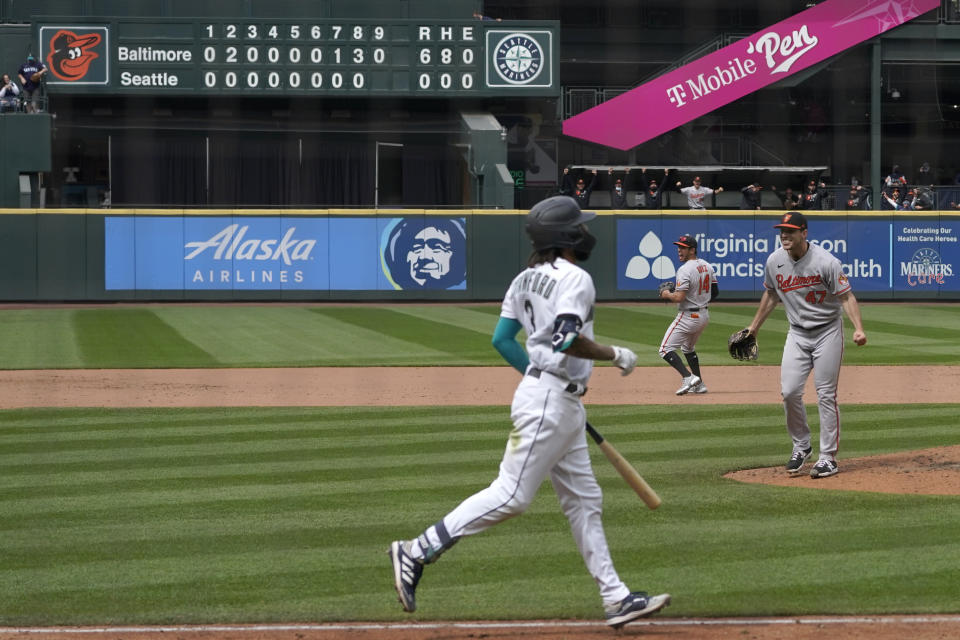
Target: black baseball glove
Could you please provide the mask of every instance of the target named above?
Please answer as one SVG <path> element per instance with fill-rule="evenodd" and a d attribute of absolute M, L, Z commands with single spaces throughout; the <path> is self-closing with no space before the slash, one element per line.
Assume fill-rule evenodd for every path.
<path fill-rule="evenodd" d="M 757 360 L 758 356 L 758 346 L 756 336 L 746 328 L 744 328 L 733 333 L 728 340 L 728 349 L 731 356 L 737 360 Z"/>
<path fill-rule="evenodd" d="M 658 296 L 662 297 L 663 291 L 668 291 L 672 294 L 675 290 L 675 283 L 671 281 L 666 281 L 659 284 L 658 290 Z"/>

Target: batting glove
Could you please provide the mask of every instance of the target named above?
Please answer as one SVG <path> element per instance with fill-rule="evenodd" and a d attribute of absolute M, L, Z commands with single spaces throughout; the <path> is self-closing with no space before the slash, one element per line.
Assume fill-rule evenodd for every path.
<path fill-rule="evenodd" d="M 614 352 L 613 363 L 621 369 L 621 376 L 629 375 L 635 367 L 638 359 L 637 355 L 628 348 L 616 346 L 611 346 Z"/>

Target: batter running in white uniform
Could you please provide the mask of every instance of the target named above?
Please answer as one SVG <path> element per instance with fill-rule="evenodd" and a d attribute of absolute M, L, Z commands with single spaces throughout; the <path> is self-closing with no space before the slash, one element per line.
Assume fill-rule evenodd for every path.
<path fill-rule="evenodd" d="M 840 471 L 836 461 L 840 435 L 840 418 L 837 400 L 837 386 L 843 351 L 843 330 L 842 309 L 854 326 L 853 342 L 861 347 L 867 341 L 858 304 L 838 259 L 824 249 L 807 241 L 808 224 L 802 213 L 792 211 L 786 213 L 777 226 L 782 246 L 768 257 L 765 267 L 764 292 L 758 309 L 748 329 L 755 335 L 780 299 L 784 305 L 789 326 L 781 363 L 781 385 L 787 428 L 793 443 L 793 452 L 785 468 L 790 475 L 798 474 L 812 451 L 810 430 L 802 397 L 805 384 L 812 368 L 817 392 L 820 424 L 819 458 L 809 474 L 815 479 L 836 475 Z"/>
<path fill-rule="evenodd" d="M 719 295 L 716 273 L 711 265 L 697 256 L 697 241 L 691 234 L 685 234 L 672 244 L 678 246 L 678 260 L 683 264 L 676 272 L 675 291 L 662 290 L 659 297 L 678 304 L 678 315 L 668 327 L 659 348 L 659 355 L 681 374 L 682 384 L 675 394 L 683 395 L 689 392 L 705 394 L 708 390 L 702 379 L 698 355 L 695 350 L 696 343 L 709 322 L 708 304 Z M 690 370 L 684 365 L 677 353 L 678 349 L 682 351 Z"/>
<path fill-rule="evenodd" d="M 598 344 L 593 339 L 595 289 L 591 276 L 576 263 L 587 259 L 596 241 L 583 224 L 597 215 L 581 211 L 575 200 L 567 196 L 554 196 L 534 205 L 527 217 L 526 229 L 534 248 L 528 267 L 514 279 L 503 301 L 501 315 L 493 337 L 494 346 L 509 363 L 525 374 L 514 394 L 511 411 L 514 426 L 501 462 L 499 474 L 490 486 L 471 496 L 413 540 L 394 541 L 389 549 L 399 601 L 406 612 L 415 611 L 415 591 L 425 565 L 433 562 L 462 537 L 476 534 L 527 510 L 544 479 L 549 476 L 587 568 L 598 585 L 608 624 L 616 629 L 630 621 L 656 612 L 671 602 L 669 594 L 650 596 L 643 592 L 631 592 L 614 569 L 601 520 L 602 494 L 592 470 L 585 434 L 586 415 L 582 400 L 595 360 L 612 360 L 626 376 L 634 369 L 638 356 L 626 348 Z M 515 338 L 522 327 L 527 336 L 526 352 Z"/>

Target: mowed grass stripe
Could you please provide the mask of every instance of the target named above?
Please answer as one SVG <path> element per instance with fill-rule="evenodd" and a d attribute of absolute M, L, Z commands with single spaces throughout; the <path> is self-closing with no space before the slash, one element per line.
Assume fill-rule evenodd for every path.
<path fill-rule="evenodd" d="M 429 306 L 404 305 L 390 307 L 390 311 L 411 317 L 419 321 L 426 322 L 428 327 L 433 323 L 444 324 L 462 330 L 469 330 L 492 338 L 493 333 L 499 319 L 500 306 L 480 307 L 437 305 Z M 525 334 L 521 332 L 521 339 Z"/>
<path fill-rule="evenodd" d="M 4 310 L 0 315 L 0 367 L 9 369 L 44 368 L 69 368 L 86 366 L 75 337 L 72 314 L 64 309 L 52 314 L 48 309 L 30 309 L 28 310 Z"/>
<path fill-rule="evenodd" d="M 266 430 L 294 425 L 309 424 L 318 430 L 362 429 L 368 425 L 378 428 L 388 428 L 445 423 L 457 428 L 488 416 L 504 416 L 504 407 L 493 406 L 464 408 L 455 406 L 431 407 L 406 406 L 402 407 L 339 407 L 335 409 L 323 407 L 275 407 L 183 408 L 109 408 L 69 409 L 57 408 L 35 409 L 16 409 L 0 411 L 0 437 L 4 434 L 71 433 L 95 431 L 155 430 L 178 429 L 186 426 L 225 427 L 254 425 Z"/>
<path fill-rule="evenodd" d="M 0 480 L 39 470 L 35 492 L 3 489 L 0 510 L 6 564 L 0 586 L 3 624 L 47 624 L 282 620 L 399 620 L 384 550 L 391 539 L 413 536 L 494 478 L 510 428 L 506 407 L 422 407 L 408 413 L 333 408 L 276 412 L 269 409 L 237 410 L 238 432 L 230 432 L 229 410 L 173 411 L 106 410 L 102 426 L 86 413 L 84 430 L 100 445 L 129 456 L 100 464 L 81 460 L 65 466 L 42 456 L 51 432 L 37 431 L 43 439 L 12 476 L 0 461 Z M 960 523 L 960 499 L 851 493 L 742 484 L 721 478 L 729 469 L 781 463 L 789 446 L 780 406 L 713 407 L 663 405 L 654 407 L 590 406 L 590 419 L 639 468 L 665 500 L 658 511 L 647 511 L 594 446 L 589 447 L 604 496 L 606 531 L 618 570 L 632 588 L 670 590 L 677 598 L 667 615 L 760 615 L 769 607 L 790 606 L 792 615 L 849 611 L 902 600 L 904 591 L 926 594 L 920 607 L 948 612 L 960 596 L 951 568 L 960 562 L 954 534 Z M 549 483 L 545 483 L 527 514 L 462 542 L 427 572 L 418 596 L 420 620 L 492 616 L 601 618 L 595 585 L 586 573 Z M 942 445 L 958 441 L 951 418 L 958 406 L 912 405 L 901 420 L 887 406 L 844 407 L 845 439 L 852 430 L 861 439 L 847 446 L 895 452 L 933 439 Z M 796 598 L 794 585 L 781 578 L 801 562 L 800 592 L 815 589 L 827 571 L 837 589 L 862 591 L 835 599 Z M 71 411 L 16 412 L 16 439 L 25 445 L 28 425 L 69 419 Z M 830 547 L 813 544 L 820 526 L 830 531 Z M 203 455 L 183 456 L 181 440 L 186 437 Z M 363 433 L 335 432 L 337 417 Z M 123 478 L 110 478 L 108 466 L 124 463 Z M 129 428 L 117 430 L 117 415 L 129 419 Z M 160 442 L 152 453 L 141 442 L 153 438 Z M 163 428 L 164 413 L 175 426 Z"/>
<path fill-rule="evenodd" d="M 235 429 L 223 425 L 216 428 L 182 427 L 173 432 L 132 427 L 126 431 L 82 433 L 78 437 L 42 435 L 32 442 L 24 433 L 15 438 L 0 437 L 4 453 L 0 455 L 0 479 L 34 468 L 36 462 L 57 461 L 59 469 L 82 469 L 84 464 L 99 465 L 113 461 L 130 461 L 129 467 L 169 459 L 181 466 L 188 460 L 255 458 L 257 453 L 281 457 L 290 452 L 323 452 L 328 460 L 363 448 L 371 458 L 382 452 L 383 428 L 392 428 L 390 455 L 439 447 L 447 452 L 452 441 L 463 447 L 501 442 L 507 433 L 506 422 L 484 410 L 479 417 L 462 414 L 452 418 L 439 408 L 432 418 L 420 416 L 398 428 L 391 419 L 384 424 L 365 422 L 365 426 L 340 433 L 331 430 L 320 432 L 309 425 L 248 425 Z M 753 441 L 780 443 L 783 433 L 779 406 L 759 406 L 750 412 L 751 418 L 742 419 L 730 407 L 707 408 L 703 419 L 713 427 L 706 435 L 688 421 L 658 420 L 655 430 L 646 422 L 621 422 L 612 417 L 593 417 L 594 422 L 626 452 L 636 447 L 646 456 L 672 455 L 676 449 L 688 448 L 692 440 L 697 452 L 712 451 Z M 843 411 L 845 441 L 895 439 L 907 431 L 917 438 L 950 432 L 956 423 L 952 407 L 936 406 L 911 409 L 905 417 L 889 416 L 856 405 Z M 123 469 L 123 464 L 110 470 Z"/>
<path fill-rule="evenodd" d="M 369 329 L 331 318 L 318 317 L 313 307 L 239 307 L 223 309 L 214 307 L 184 308 L 164 308 L 163 313 L 173 325 L 179 327 L 194 340 L 216 355 L 224 364 L 235 367 L 288 366 L 367 366 L 378 363 L 377 359 L 382 358 L 384 364 L 394 364 L 393 360 L 408 361 L 411 354 L 421 358 L 436 356 L 432 349 L 416 348 L 404 341 L 394 339 L 379 332 L 376 327 Z M 375 343 L 378 349 L 370 348 Z"/>
<path fill-rule="evenodd" d="M 390 427 L 370 425 L 348 430 L 329 430 L 322 431 L 305 424 L 278 427 L 274 425 L 257 427 L 250 424 L 241 428 L 219 427 L 183 427 L 173 430 L 136 429 L 129 431 L 103 431 L 97 430 L 75 433 L 48 433 L 34 439 L 22 434 L 14 437 L 0 437 L 0 461 L 6 455 L 28 452 L 42 453 L 80 451 L 113 448 L 119 445 L 133 449 L 166 446 L 201 444 L 218 446 L 265 440 L 279 441 L 308 439 L 318 446 L 329 444 L 340 447 L 351 447 L 366 443 L 365 438 L 376 440 L 381 434 L 377 431 Z M 434 428 L 430 423 L 419 423 L 425 428 L 419 435 L 426 437 L 435 431 L 450 440 L 473 433 L 473 429 L 490 428 L 485 422 L 459 420 L 456 427 L 445 423 L 445 429 Z"/>
<path fill-rule="evenodd" d="M 338 360 L 343 354 L 342 344 L 353 339 L 337 325 L 323 326 L 307 308 L 282 306 L 202 307 L 167 306 L 156 310 L 157 314 L 182 334 L 211 354 L 222 364 L 233 367 L 251 366 L 256 367 L 270 361 L 273 366 L 299 366 L 319 360 Z"/>
<path fill-rule="evenodd" d="M 911 327 L 917 330 L 931 329 L 935 331 L 941 329 L 956 331 L 960 324 L 960 305 L 954 304 L 907 304 L 889 303 L 881 305 L 876 305 L 861 302 L 861 306 L 870 311 L 871 323 L 875 321 L 891 323 L 900 326 Z"/>
<path fill-rule="evenodd" d="M 461 362 L 469 364 L 489 363 L 492 350 L 491 341 L 493 325 L 482 331 L 466 329 L 443 322 L 431 321 L 405 314 L 388 308 L 376 309 L 349 307 L 325 307 L 321 308 L 311 308 L 312 312 L 326 318 L 378 333 L 391 338 L 422 347 L 425 355 L 440 357 L 439 363 Z M 378 353 L 377 344 L 370 343 L 367 353 Z"/>
<path fill-rule="evenodd" d="M 495 305 L 228 306 L 153 306 L 149 308 L 53 309 L 4 312 L 0 317 L 0 367 L 16 369 L 63 367 L 186 367 L 231 366 L 272 367 L 282 366 L 473 365 L 503 365 L 503 361 L 489 343 L 500 307 Z M 869 342 L 866 348 L 855 348 L 849 343 L 850 323 L 846 321 L 848 341 L 846 363 L 865 364 L 955 363 L 959 312 L 948 305 L 863 303 L 862 308 Z M 638 352 L 642 366 L 665 366 L 655 351 L 676 311 L 674 305 L 641 305 L 605 304 L 596 306 L 596 335 L 601 339 L 630 346 Z M 711 306 L 711 323 L 697 345 L 703 364 L 728 363 L 726 337 L 749 322 L 755 311 L 754 305 L 717 303 Z M 778 365 L 787 326 L 782 305 L 776 308 L 760 333 L 760 363 Z"/>
<path fill-rule="evenodd" d="M 74 311 L 73 326 L 79 348 L 82 353 L 84 368 L 162 368 L 171 366 L 212 367 L 219 364 L 211 355 L 184 338 L 173 328 L 150 311 L 142 309 L 83 309 Z"/>
<path fill-rule="evenodd" d="M 325 548 L 337 554 L 334 566 L 352 566 L 360 570 L 380 566 L 380 559 L 361 552 L 351 541 L 364 534 L 359 526 L 320 528 L 302 526 L 285 530 L 283 537 L 270 532 L 244 534 L 223 532 L 219 535 L 198 536 L 190 538 L 151 539 L 149 546 L 134 542 L 120 543 L 112 550 L 103 548 L 84 552 L 83 547 L 58 549 L 58 557 L 45 557 L 43 564 L 30 567 L 8 567 L 13 571 L 24 569 L 34 572 L 43 571 L 55 574 L 79 561 L 68 556 L 70 552 L 77 553 L 87 567 L 112 564 L 122 559 L 134 563 L 190 558 L 200 561 L 216 561 L 226 556 L 243 555 L 249 557 L 250 551 L 282 560 L 290 552 L 313 548 L 322 540 Z M 872 549 L 864 551 L 856 539 L 867 531 L 862 529 L 837 532 L 837 545 L 826 555 L 813 550 L 796 558 L 786 558 L 776 544 L 765 544 L 750 552 L 750 545 L 744 544 L 732 549 L 716 544 L 705 550 L 718 559 L 707 566 L 716 568 L 716 576 L 753 573 L 767 577 L 750 584 L 764 588 L 775 586 L 776 570 L 787 571 L 792 562 L 806 560 L 812 564 L 843 554 L 850 554 L 864 560 L 864 564 L 872 568 L 864 573 L 880 578 L 906 574 L 909 563 L 905 551 L 915 546 L 921 556 L 927 553 L 930 560 L 937 551 L 942 558 L 943 544 L 912 543 L 905 537 L 881 542 Z M 538 538 L 540 552 L 530 549 L 538 559 L 549 554 L 561 559 L 571 555 L 563 532 L 553 523 L 556 518 L 546 513 L 529 513 L 529 532 Z M 643 563 L 648 570 L 675 569 L 683 562 L 670 552 L 673 544 L 652 540 L 644 546 L 650 557 Z M 564 562 L 546 567 L 542 575 L 565 575 L 569 570 Z M 515 557 L 517 549 L 491 553 L 489 562 Z M 797 576 L 798 583 L 802 585 L 818 579 L 815 574 Z M 926 569 L 934 573 L 947 567 L 937 562 L 930 562 Z M 621 547 L 629 543 L 619 539 L 621 530 L 613 530 L 613 541 Z M 747 543 L 750 534 L 742 531 L 733 537 Z M 802 535 L 788 537 L 787 544 L 802 543 Z M 376 530 L 377 535 L 388 537 L 391 531 L 385 527 Z M 890 562 L 890 557 L 899 556 L 903 561 Z M 279 570 L 286 571 L 295 567 L 280 565 Z M 945 531 L 936 532 L 942 542 Z M 553 550 L 544 555 L 543 549 Z M 757 572 L 757 565 L 765 565 Z"/>

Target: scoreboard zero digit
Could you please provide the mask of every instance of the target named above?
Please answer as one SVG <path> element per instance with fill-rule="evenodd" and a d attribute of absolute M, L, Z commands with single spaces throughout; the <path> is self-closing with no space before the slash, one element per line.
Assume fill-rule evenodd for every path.
<path fill-rule="evenodd" d="M 559 96 L 557 22 L 542 23 L 477 21 L 349 20 L 286 21 L 242 19 L 116 19 L 64 18 L 46 20 L 37 26 L 43 60 L 50 70 L 47 83 L 52 93 L 91 93 L 173 95 L 278 95 L 437 96 Z"/>

